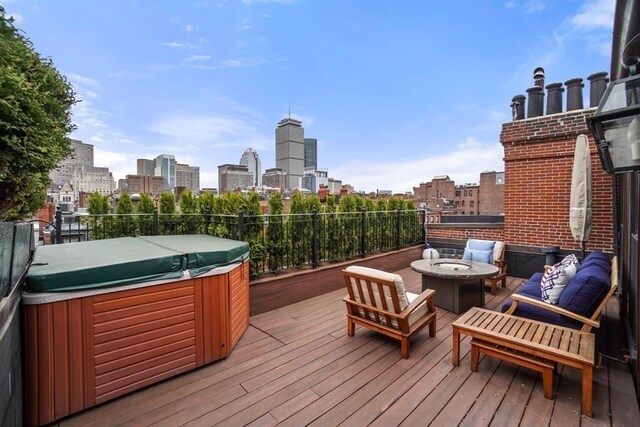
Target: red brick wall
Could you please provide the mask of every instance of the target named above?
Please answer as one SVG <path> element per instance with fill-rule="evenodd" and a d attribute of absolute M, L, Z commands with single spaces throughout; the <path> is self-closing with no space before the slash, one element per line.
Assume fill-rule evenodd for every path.
<path fill-rule="evenodd" d="M 593 193 L 593 224 L 590 238 L 586 245 L 587 250 L 613 250 L 611 176 L 603 172 L 592 136 L 586 125 L 585 118 L 593 114 L 594 110 L 579 110 L 564 113 L 511 122 L 503 124 L 500 140 L 504 148 L 505 172 L 505 220 L 504 237 L 508 244 L 539 247 L 559 246 L 563 249 L 580 249 L 580 244 L 573 239 L 569 227 L 569 207 L 572 166 L 576 137 L 582 133 L 588 136 L 591 150 Z"/>

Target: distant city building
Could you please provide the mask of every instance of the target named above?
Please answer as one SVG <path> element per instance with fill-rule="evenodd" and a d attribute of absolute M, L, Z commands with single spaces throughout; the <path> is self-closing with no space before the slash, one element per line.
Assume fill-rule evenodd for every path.
<path fill-rule="evenodd" d="M 468 183 L 456 187 L 454 201 L 456 214 L 461 215 L 478 215 L 479 195 L 479 185 L 475 183 Z"/>
<path fill-rule="evenodd" d="M 126 178 L 122 179 L 118 179 L 117 184 L 117 189 L 118 193 L 129 193 L 128 189 L 128 185 L 127 180 Z"/>
<path fill-rule="evenodd" d="M 304 138 L 304 167 L 309 168 L 318 169 L 317 154 L 317 139 L 313 138 Z"/>
<path fill-rule="evenodd" d="M 71 155 L 60 162 L 57 168 L 50 172 L 49 176 L 53 185 L 61 186 L 66 183 L 70 183 L 73 177 L 74 169 L 83 166 L 94 166 L 94 146 L 75 139 L 71 139 L 71 146 L 73 151 Z"/>
<path fill-rule="evenodd" d="M 334 194 L 332 195 L 340 194 L 340 193 L 342 186 L 342 182 L 343 181 L 332 178 L 328 178 L 328 186 L 329 194 Z"/>
<path fill-rule="evenodd" d="M 164 187 L 165 191 L 171 191 L 176 185 L 176 161 L 174 155 L 161 154 L 155 158 L 154 176 L 162 176 L 164 179 Z"/>
<path fill-rule="evenodd" d="M 505 178 L 505 173 L 503 172 L 487 171 L 480 174 L 480 180 L 478 208 L 478 214 L 483 215 L 499 215 L 504 214 L 504 200 Z"/>
<path fill-rule="evenodd" d="M 253 186 L 262 187 L 262 176 L 261 161 L 257 152 L 253 148 L 249 148 L 244 151 L 241 157 L 239 165 L 247 166 L 249 171 L 253 176 Z"/>
<path fill-rule="evenodd" d="M 201 193 L 209 192 L 213 195 L 218 195 L 218 190 L 217 188 L 205 187 L 204 189 L 203 187 Z"/>
<path fill-rule="evenodd" d="M 429 201 L 435 199 L 444 199 L 452 201 L 454 200 L 456 188 L 455 182 L 446 175 L 442 175 L 433 177 L 432 181 L 425 183 L 420 183 L 419 187 L 414 187 L 414 197 L 419 201 Z"/>
<path fill-rule="evenodd" d="M 200 192 L 200 168 L 196 166 L 191 166 L 187 164 L 176 163 L 176 187 L 183 187 L 190 190 L 194 195 L 198 195 Z"/>
<path fill-rule="evenodd" d="M 304 173 L 304 130 L 302 126 L 302 122 L 289 117 L 282 120 L 278 123 L 276 130 L 276 167 L 282 169 L 286 174 L 286 189 L 292 189 L 300 186 L 301 180 Z"/>
<path fill-rule="evenodd" d="M 317 193 L 321 186 L 328 186 L 328 174 L 327 170 L 317 170 L 312 167 L 305 167 L 305 173 L 302 179 L 302 187 L 308 190 L 313 193 Z"/>
<path fill-rule="evenodd" d="M 99 194 L 108 196 L 116 192 L 116 185 L 112 174 L 107 167 L 83 166 L 74 168 L 72 183 L 75 198 L 77 201 L 80 192 L 91 193 L 97 192 Z"/>
<path fill-rule="evenodd" d="M 141 175 L 152 176 L 155 174 L 155 160 L 147 159 L 137 159 L 137 175 Z"/>
<path fill-rule="evenodd" d="M 127 175 L 126 179 L 128 191 L 131 194 L 141 194 L 145 193 L 154 196 L 160 196 L 164 191 L 164 178 L 160 176 L 138 175 Z"/>
<path fill-rule="evenodd" d="M 263 185 L 272 188 L 278 188 L 282 193 L 286 188 L 287 182 L 286 177 L 286 173 L 280 168 L 271 168 L 265 170 L 265 174 L 262 175 L 262 179 Z"/>
<path fill-rule="evenodd" d="M 242 165 L 225 164 L 218 166 L 218 185 L 219 193 L 222 194 L 233 191 L 239 188 L 242 189 L 253 186 L 253 176 L 249 171 L 247 167 Z"/>

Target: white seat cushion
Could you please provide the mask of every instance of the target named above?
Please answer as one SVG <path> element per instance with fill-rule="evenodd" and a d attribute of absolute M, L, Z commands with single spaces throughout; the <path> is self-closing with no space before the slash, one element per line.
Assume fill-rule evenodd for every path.
<path fill-rule="evenodd" d="M 409 317 L 409 325 L 412 325 L 422 318 L 428 314 L 428 309 L 426 300 L 420 306 L 411 313 Z M 409 304 L 420 295 L 408 292 L 406 293 Z"/>
<path fill-rule="evenodd" d="M 393 282 L 397 292 L 399 304 L 399 312 L 408 306 L 407 294 L 404 286 L 402 277 L 400 275 L 366 267 L 358 266 L 349 266 L 345 271 L 365 276 L 372 282 L 372 292 L 376 306 L 382 308 L 381 301 L 376 280 L 381 280 Z M 366 304 L 373 305 L 367 292 L 363 293 L 365 301 L 360 301 L 359 294 L 355 278 L 350 277 L 350 284 L 357 301 L 362 302 Z M 385 298 L 389 311 L 394 311 L 391 294 L 386 294 L 388 288 L 385 288 Z"/>

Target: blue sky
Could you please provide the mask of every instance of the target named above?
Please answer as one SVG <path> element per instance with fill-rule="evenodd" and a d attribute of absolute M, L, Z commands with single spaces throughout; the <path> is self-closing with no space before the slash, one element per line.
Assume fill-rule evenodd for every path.
<path fill-rule="evenodd" d="M 246 147 L 257 149 L 264 168 L 275 167 L 275 126 L 289 112 L 304 123 L 305 136 L 318 139 L 318 167 L 328 169 L 329 175 L 364 191 L 383 189 L 403 192 L 438 175 L 448 175 L 459 184 L 479 181 L 479 173 L 488 170 L 504 171 L 502 146 L 498 143 L 501 124 L 511 120 L 510 99 L 532 85 L 532 70 L 539 65 L 546 69 L 546 83 L 563 82 L 574 77 L 585 78 L 585 99 L 588 103 L 588 74 L 609 70 L 614 0 L 409 1 L 393 0 L 280 0 L 108 1 L 74 0 L 64 1 L 0 0 L 17 27 L 25 31 L 39 53 L 53 59 L 55 65 L 71 82 L 81 102 L 74 108 L 75 137 L 95 146 L 95 166 L 109 166 L 117 179 L 136 172 L 135 159 L 173 153 L 179 162 L 200 166 L 202 187 L 217 187 L 217 165 L 238 162 Z"/>

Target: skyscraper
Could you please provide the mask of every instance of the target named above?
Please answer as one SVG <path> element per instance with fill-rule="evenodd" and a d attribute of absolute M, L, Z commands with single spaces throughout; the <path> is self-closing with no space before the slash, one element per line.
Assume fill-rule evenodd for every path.
<path fill-rule="evenodd" d="M 60 162 L 57 168 L 50 172 L 50 178 L 53 184 L 56 185 L 61 186 L 66 183 L 71 183 L 74 174 L 74 170 L 83 166 L 92 167 L 94 166 L 94 146 L 75 139 L 70 139 L 73 152 L 71 155 Z"/>
<path fill-rule="evenodd" d="M 174 155 L 161 154 L 155 158 L 154 176 L 161 176 L 164 178 L 165 186 L 165 191 L 170 191 L 176 187 L 176 161 Z"/>
<path fill-rule="evenodd" d="M 194 195 L 198 195 L 200 191 L 200 168 L 196 166 L 191 166 L 187 164 L 182 164 L 176 163 L 176 186 L 180 187 L 184 187 L 190 190 Z"/>
<path fill-rule="evenodd" d="M 247 166 L 249 172 L 253 174 L 253 185 L 257 187 L 261 187 L 262 185 L 261 162 L 257 152 L 251 148 L 247 148 L 244 152 L 240 160 L 240 165 Z"/>
<path fill-rule="evenodd" d="M 302 122 L 289 117 L 282 120 L 278 123 L 276 130 L 276 167 L 281 169 L 287 174 L 286 189 L 292 189 L 301 185 L 301 180 L 304 173 L 304 130 L 302 126 Z"/>
<path fill-rule="evenodd" d="M 304 138 L 304 167 L 309 168 L 318 169 L 317 154 L 317 139 L 313 138 Z"/>

